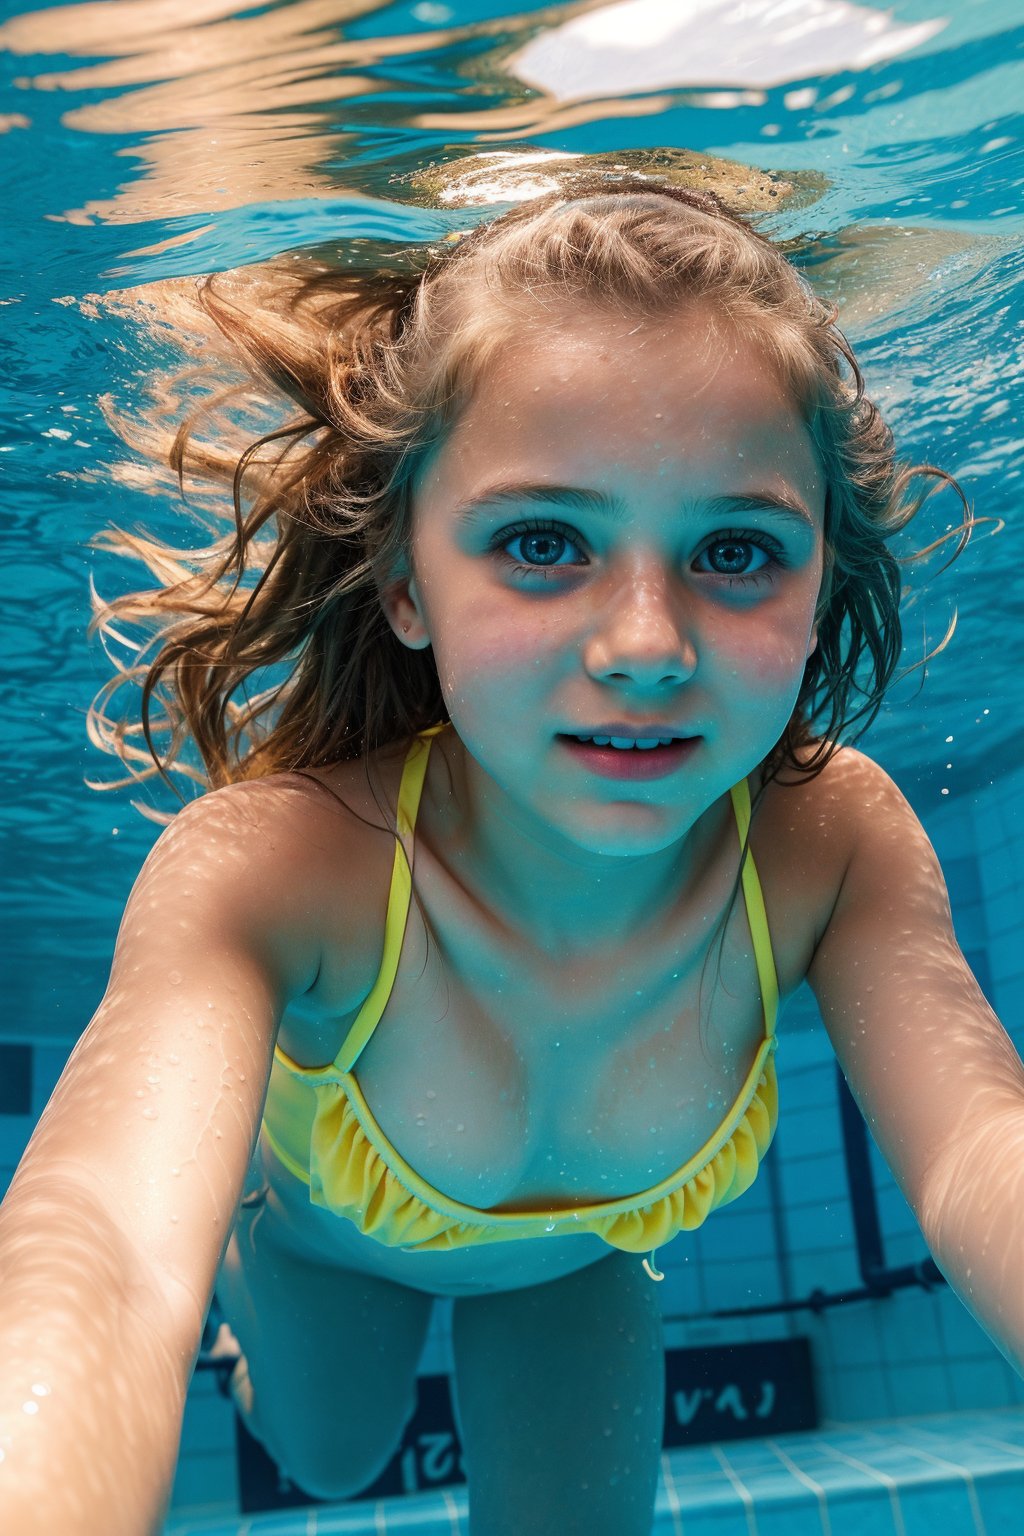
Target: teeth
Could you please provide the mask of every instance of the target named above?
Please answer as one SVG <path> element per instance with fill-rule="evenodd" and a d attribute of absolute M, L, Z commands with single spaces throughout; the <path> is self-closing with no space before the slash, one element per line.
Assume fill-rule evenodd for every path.
<path fill-rule="evenodd" d="M 642 750 L 650 750 L 658 746 L 666 746 L 671 744 L 673 738 L 614 738 L 610 737 L 577 735 L 576 739 L 584 743 L 592 743 L 602 746 L 610 745 L 619 750 L 629 750 L 635 748 Z"/>

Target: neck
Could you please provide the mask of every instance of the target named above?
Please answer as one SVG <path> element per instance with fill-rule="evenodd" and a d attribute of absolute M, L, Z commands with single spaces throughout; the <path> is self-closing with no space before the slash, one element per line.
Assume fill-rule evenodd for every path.
<path fill-rule="evenodd" d="M 537 824 L 484 772 L 453 735 L 436 739 L 433 751 L 444 754 L 450 773 L 440 774 L 435 809 L 447 856 L 470 891 L 480 893 L 480 903 L 540 952 L 577 953 L 628 940 L 642 928 L 648 932 L 683 901 L 704 872 L 726 820 L 733 816 L 727 795 L 705 810 L 670 847 L 632 859 L 589 852 Z"/>

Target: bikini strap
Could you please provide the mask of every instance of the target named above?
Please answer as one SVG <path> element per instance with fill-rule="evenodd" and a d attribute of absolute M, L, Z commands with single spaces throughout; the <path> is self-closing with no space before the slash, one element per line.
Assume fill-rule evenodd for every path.
<path fill-rule="evenodd" d="M 418 733 L 411 744 L 403 766 L 397 802 L 395 853 L 385 922 L 382 958 L 377 977 L 354 1022 L 333 1064 L 340 1072 L 350 1072 L 371 1036 L 384 1010 L 392 989 L 399 961 L 411 897 L 412 871 L 404 840 L 408 840 L 411 854 L 415 824 L 433 738 L 446 726 L 442 723 Z"/>
<path fill-rule="evenodd" d="M 763 893 L 751 850 L 747 845 L 742 874 L 743 893 L 752 939 L 765 1019 L 766 1037 L 774 1039 L 779 1005 L 779 989 Z M 748 781 L 745 777 L 730 789 L 741 850 L 747 844 L 751 815 L 751 801 Z"/>

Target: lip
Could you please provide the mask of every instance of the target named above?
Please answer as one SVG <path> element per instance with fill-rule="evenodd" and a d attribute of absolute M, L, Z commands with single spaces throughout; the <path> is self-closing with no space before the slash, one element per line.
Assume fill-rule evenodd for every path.
<path fill-rule="evenodd" d="M 700 736 L 676 737 L 668 746 L 645 749 L 620 749 L 577 741 L 574 735 L 562 735 L 558 739 L 560 743 L 579 765 L 602 777 L 631 781 L 660 779 L 673 773 L 691 758 L 701 740 Z M 613 731 L 602 728 L 597 734 L 636 734 L 635 729 Z M 664 736 L 669 733 L 663 730 L 659 733 Z"/>

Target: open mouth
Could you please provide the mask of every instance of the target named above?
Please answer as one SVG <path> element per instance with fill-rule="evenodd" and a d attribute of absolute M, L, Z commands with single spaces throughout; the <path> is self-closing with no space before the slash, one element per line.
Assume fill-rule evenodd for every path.
<path fill-rule="evenodd" d="M 656 778 L 672 772 L 689 758 L 700 742 L 701 737 L 669 738 L 639 738 L 584 737 L 562 734 L 558 739 L 579 763 L 602 776 L 632 779 Z"/>

